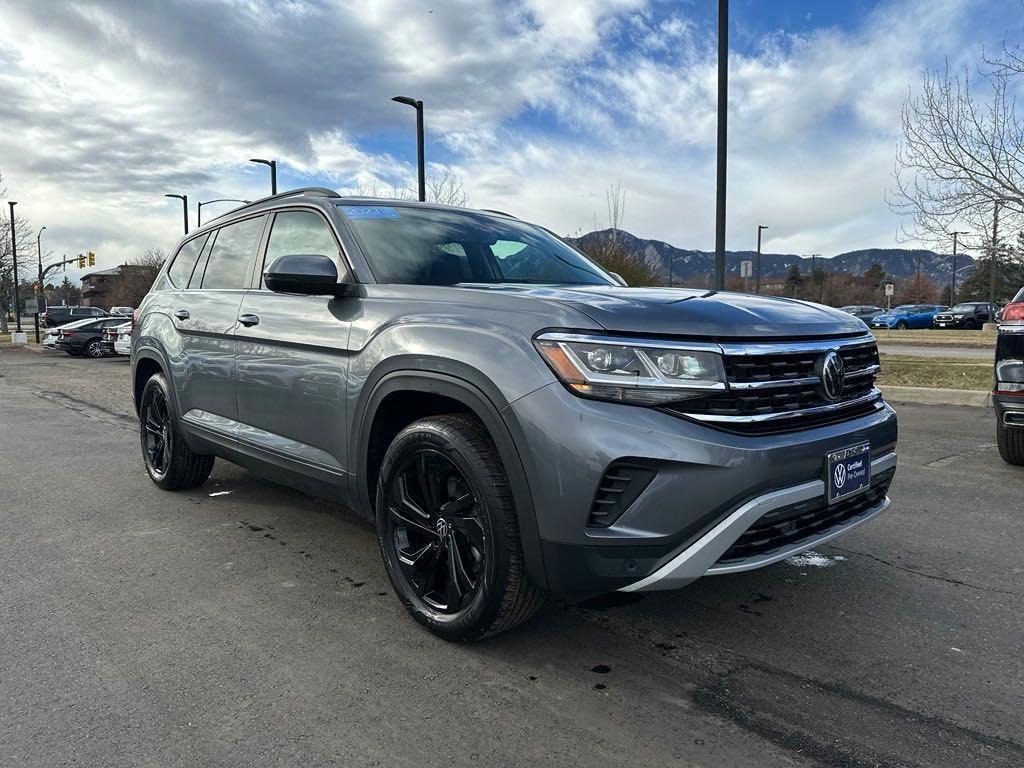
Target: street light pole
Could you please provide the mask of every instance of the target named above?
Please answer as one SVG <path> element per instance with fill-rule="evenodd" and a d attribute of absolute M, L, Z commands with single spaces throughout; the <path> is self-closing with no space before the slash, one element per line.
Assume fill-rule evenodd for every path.
<path fill-rule="evenodd" d="M 271 176 L 271 181 L 272 195 L 277 195 L 277 178 L 276 180 L 277 165 L 276 160 L 269 160 L 257 158 L 251 158 L 249 162 L 266 165 L 270 168 Z"/>
<path fill-rule="evenodd" d="M 43 279 L 41 257 L 41 234 L 46 228 L 46 226 L 42 226 L 37 233 L 37 260 L 38 266 L 36 300 L 36 312 L 34 316 L 35 342 L 39 343 L 39 316 L 40 298 L 45 298 L 45 293 L 43 285 Z"/>
<path fill-rule="evenodd" d="M 188 234 L 189 230 L 188 211 L 188 200 L 187 195 L 171 194 L 165 194 L 165 197 L 178 199 L 182 200 L 183 206 L 184 228 L 184 233 Z"/>
<path fill-rule="evenodd" d="M 951 306 L 956 303 L 955 295 L 956 287 L 956 277 L 957 271 L 956 266 L 958 242 L 958 236 L 964 234 L 968 234 L 968 231 L 955 231 L 951 233 L 953 240 L 952 265 L 950 301 Z"/>
<path fill-rule="evenodd" d="M 418 199 L 422 202 L 426 201 L 425 167 L 424 140 L 423 102 L 409 97 L 397 96 L 392 98 L 392 101 L 413 107 L 416 111 L 417 151 L 418 195 Z"/>
<path fill-rule="evenodd" d="M 724 291 L 726 262 L 725 250 L 726 206 L 726 166 L 728 71 L 728 0 L 718 0 L 718 84 L 717 107 L 717 172 L 716 195 L 716 237 L 714 289 Z"/>
<path fill-rule="evenodd" d="M 14 306 L 16 326 L 16 333 L 22 333 L 21 322 L 19 284 L 17 255 L 16 248 L 16 235 L 14 211 L 15 201 L 9 201 L 12 257 L 13 267 L 14 291 Z"/>
<path fill-rule="evenodd" d="M 247 204 L 252 201 L 247 200 L 224 198 L 219 199 L 215 199 L 207 201 L 201 201 L 197 202 L 197 228 L 201 227 L 201 210 L 203 205 L 207 205 L 212 203 L 225 202 L 237 202 Z"/>
<path fill-rule="evenodd" d="M 760 294 L 761 270 L 761 258 L 762 230 L 769 228 L 765 225 L 758 225 L 757 232 L 756 266 L 755 285 L 755 293 Z"/>

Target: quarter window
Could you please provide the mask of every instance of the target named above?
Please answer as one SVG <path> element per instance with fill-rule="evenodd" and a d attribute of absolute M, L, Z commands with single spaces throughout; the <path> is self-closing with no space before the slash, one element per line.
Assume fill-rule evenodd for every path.
<path fill-rule="evenodd" d="M 183 287 L 187 284 L 208 236 L 204 235 L 193 239 L 182 245 L 168 270 L 167 275 L 174 286 Z"/>
<path fill-rule="evenodd" d="M 219 229 L 203 275 L 201 286 L 204 289 L 243 289 L 247 287 L 249 273 L 259 242 L 265 217 L 256 217 L 225 226 Z"/>
<path fill-rule="evenodd" d="M 325 219 L 320 215 L 311 211 L 283 211 L 275 216 L 268 242 L 264 265 L 264 270 L 281 255 L 298 254 L 319 254 L 335 259 L 339 252 L 335 239 Z"/>

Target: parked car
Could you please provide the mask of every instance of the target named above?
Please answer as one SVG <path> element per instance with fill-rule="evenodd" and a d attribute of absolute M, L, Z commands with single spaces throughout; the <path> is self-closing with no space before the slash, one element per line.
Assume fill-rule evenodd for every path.
<path fill-rule="evenodd" d="M 124 319 L 105 317 L 70 328 L 60 330 L 56 344 L 56 348 L 64 351 L 71 356 L 87 356 L 93 358 L 99 358 L 105 356 L 106 352 L 103 346 L 103 333 L 106 328 L 114 327 L 124 323 Z"/>
<path fill-rule="evenodd" d="M 995 383 L 993 399 L 997 422 L 997 442 L 1000 454 L 1005 462 L 1016 465 L 1024 465 L 1024 289 L 1023 287 L 1009 304 L 1002 308 L 1002 317 L 998 329 L 995 359 Z"/>
<path fill-rule="evenodd" d="M 417 621 L 447 640 L 469 640 L 502 631 L 530 618 L 549 593 L 577 600 L 617 590 L 631 592 L 678 588 L 706 574 L 734 573 L 768 565 L 829 540 L 885 511 L 896 466 L 897 418 L 873 384 L 879 365 L 875 340 L 858 319 L 828 307 L 764 296 L 699 290 L 628 287 L 549 231 L 504 214 L 421 203 L 344 198 L 329 190 L 315 188 L 283 193 L 241 207 L 188 234 L 174 250 L 139 309 L 132 340 L 132 380 L 144 466 L 155 485 L 168 490 L 200 486 L 219 457 L 344 503 L 375 522 L 383 560 L 397 596 Z"/>
<path fill-rule="evenodd" d="M 67 323 L 63 325 L 47 329 L 42 342 L 43 346 L 51 349 L 55 349 L 61 331 L 65 329 L 72 329 L 83 325 L 89 323 L 95 322 L 96 318 L 90 317 Z"/>
<path fill-rule="evenodd" d="M 116 306 L 111 308 L 109 314 L 114 316 L 131 317 L 134 312 L 134 308 L 126 306 Z"/>
<path fill-rule="evenodd" d="M 929 304 L 925 305 L 901 305 L 875 316 L 869 324 L 871 328 L 878 328 L 902 330 L 931 328 L 934 316 L 938 313 L 944 311 L 946 307 Z"/>
<path fill-rule="evenodd" d="M 105 354 L 110 355 L 129 355 L 132 326 L 132 322 L 122 322 L 121 324 L 108 327 L 103 330 L 102 341 L 102 346 Z"/>
<path fill-rule="evenodd" d="M 882 308 L 872 305 L 851 305 L 842 307 L 839 309 L 856 317 L 866 323 L 870 323 L 873 318 L 883 312 Z"/>
<path fill-rule="evenodd" d="M 956 328 L 974 330 L 980 329 L 987 322 L 993 322 L 999 311 L 998 306 L 987 302 L 966 302 L 957 304 L 950 309 L 936 314 L 933 318 L 933 327 L 940 329 L 952 329 Z"/>
<path fill-rule="evenodd" d="M 41 321 L 48 327 L 57 327 L 72 321 L 82 319 L 105 317 L 109 314 L 100 307 L 80 306 L 48 306 L 46 312 L 40 314 Z"/>

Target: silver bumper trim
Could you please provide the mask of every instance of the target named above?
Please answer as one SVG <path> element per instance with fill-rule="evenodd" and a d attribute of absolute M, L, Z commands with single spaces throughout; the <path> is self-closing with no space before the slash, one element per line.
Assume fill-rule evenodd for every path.
<path fill-rule="evenodd" d="M 819 545 L 849 531 L 886 510 L 890 503 L 887 496 L 882 502 L 853 521 L 833 529 L 818 537 L 795 544 L 785 550 L 724 565 L 716 565 L 717 561 L 740 536 L 758 519 L 769 511 L 825 495 L 825 483 L 820 479 L 765 494 L 742 505 L 699 539 L 649 576 L 618 590 L 625 592 L 662 590 L 682 587 L 702 576 L 738 572 L 765 566 Z M 872 476 L 896 467 L 897 453 L 891 452 L 871 461 Z"/>

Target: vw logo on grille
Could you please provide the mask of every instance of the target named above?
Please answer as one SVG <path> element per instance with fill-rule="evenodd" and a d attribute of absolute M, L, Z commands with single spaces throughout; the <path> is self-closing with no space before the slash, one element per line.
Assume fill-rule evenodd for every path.
<path fill-rule="evenodd" d="M 845 464 L 838 464 L 834 470 L 834 487 L 838 489 L 842 488 L 845 484 L 847 475 L 847 470 Z"/>
<path fill-rule="evenodd" d="M 842 358 L 837 351 L 832 350 L 820 359 L 818 366 L 818 372 L 821 383 L 821 390 L 826 399 L 830 401 L 838 401 L 842 396 L 845 383 L 845 366 Z"/>

